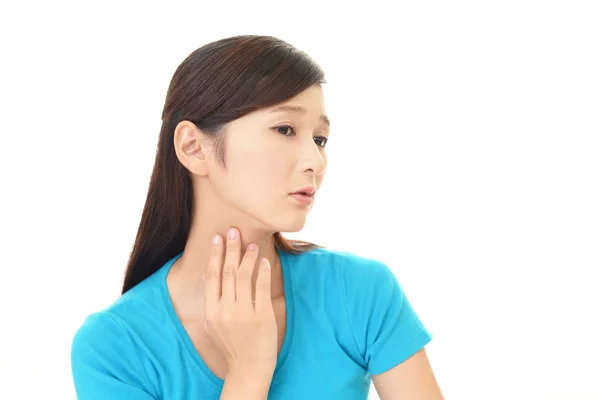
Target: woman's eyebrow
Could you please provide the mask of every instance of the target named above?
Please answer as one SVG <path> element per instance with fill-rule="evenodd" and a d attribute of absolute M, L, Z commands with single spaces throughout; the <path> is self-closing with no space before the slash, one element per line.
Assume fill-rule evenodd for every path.
<path fill-rule="evenodd" d="M 303 114 L 307 112 L 306 108 L 299 106 L 282 105 L 270 111 L 269 113 L 280 112 L 290 111 L 291 112 L 297 112 Z M 329 126 L 330 126 L 330 122 L 327 116 L 325 115 L 321 115 L 319 120 L 325 123 Z"/>

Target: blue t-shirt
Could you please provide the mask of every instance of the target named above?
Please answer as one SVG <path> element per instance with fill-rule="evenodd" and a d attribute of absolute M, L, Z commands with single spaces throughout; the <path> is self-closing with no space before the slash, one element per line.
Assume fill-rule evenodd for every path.
<path fill-rule="evenodd" d="M 268 400 L 322 399 L 367 400 L 372 375 L 384 372 L 405 360 L 427 344 L 433 338 L 415 313 L 392 271 L 380 261 L 326 248 L 319 248 L 297 255 L 278 251 L 281 259 L 287 315 L 286 331 L 269 392 Z M 75 335 L 72 345 L 72 372 L 78 400 L 113 399 L 142 400 L 159 399 L 180 400 L 219 399 L 224 382 L 210 371 L 199 355 L 176 314 L 167 289 L 166 278 L 168 270 L 181 253 L 167 262 L 162 268 L 127 292 L 105 310 L 89 315 Z"/>

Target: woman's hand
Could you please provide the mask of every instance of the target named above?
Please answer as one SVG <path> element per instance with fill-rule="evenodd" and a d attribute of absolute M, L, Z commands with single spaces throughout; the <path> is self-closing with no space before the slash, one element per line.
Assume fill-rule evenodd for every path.
<path fill-rule="evenodd" d="M 241 260 L 241 240 L 239 231 L 233 228 L 229 230 L 226 247 L 223 239 L 218 235 L 213 238 L 210 261 L 205 276 L 205 330 L 214 342 L 218 344 L 228 362 L 228 374 L 239 371 L 264 372 L 273 373 L 277 359 L 277 326 L 271 300 L 271 270 L 267 258 L 261 260 L 256 284 L 255 303 L 252 299 L 252 278 L 258 255 L 258 247 L 254 244 L 249 245 Z M 225 256 L 222 254 L 225 247 Z"/>

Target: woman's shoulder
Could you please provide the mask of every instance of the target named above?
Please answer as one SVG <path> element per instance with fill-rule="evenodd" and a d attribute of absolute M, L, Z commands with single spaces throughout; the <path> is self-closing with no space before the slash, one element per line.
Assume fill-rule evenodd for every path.
<path fill-rule="evenodd" d="M 319 247 L 308 251 L 299 255 L 295 261 L 295 265 L 307 267 L 314 273 L 321 271 L 333 270 L 339 274 L 351 277 L 354 276 L 375 275 L 388 274 L 391 272 L 387 264 L 376 257 L 358 253 L 352 251 L 326 247 Z"/>
<path fill-rule="evenodd" d="M 388 290 L 390 285 L 397 284 L 395 275 L 386 263 L 374 257 L 346 250 L 321 247 L 294 256 L 290 262 L 291 269 L 295 285 L 299 286 L 306 290 L 312 288 L 327 287 L 330 294 L 334 297 L 334 292 L 350 292 L 363 293 L 375 292 L 384 287 Z"/>
<path fill-rule="evenodd" d="M 76 332 L 72 340 L 70 357 L 73 377 L 78 394 L 92 394 L 96 395 L 101 391 L 131 391 L 152 393 L 153 386 L 147 378 L 147 374 L 140 354 L 139 335 L 132 335 L 128 327 L 128 322 L 122 319 L 109 308 L 88 315 Z M 103 385 L 98 386 L 101 380 Z"/>
<path fill-rule="evenodd" d="M 128 340 L 132 332 L 144 331 L 140 327 L 147 326 L 161 317 L 164 312 L 162 293 L 160 285 L 154 280 L 149 279 L 140 283 L 100 310 L 93 311 L 84 317 L 75 334 L 74 342 L 94 343 L 100 340 Z"/>

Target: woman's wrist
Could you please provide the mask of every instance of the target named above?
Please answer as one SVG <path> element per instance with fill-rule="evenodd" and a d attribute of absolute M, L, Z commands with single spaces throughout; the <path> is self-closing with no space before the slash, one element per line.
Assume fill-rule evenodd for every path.
<path fill-rule="evenodd" d="M 255 393 L 266 396 L 268 393 L 271 383 L 274 371 L 274 367 L 267 366 L 263 367 L 238 364 L 230 368 L 225 379 L 225 385 L 234 386 L 247 393 Z"/>

